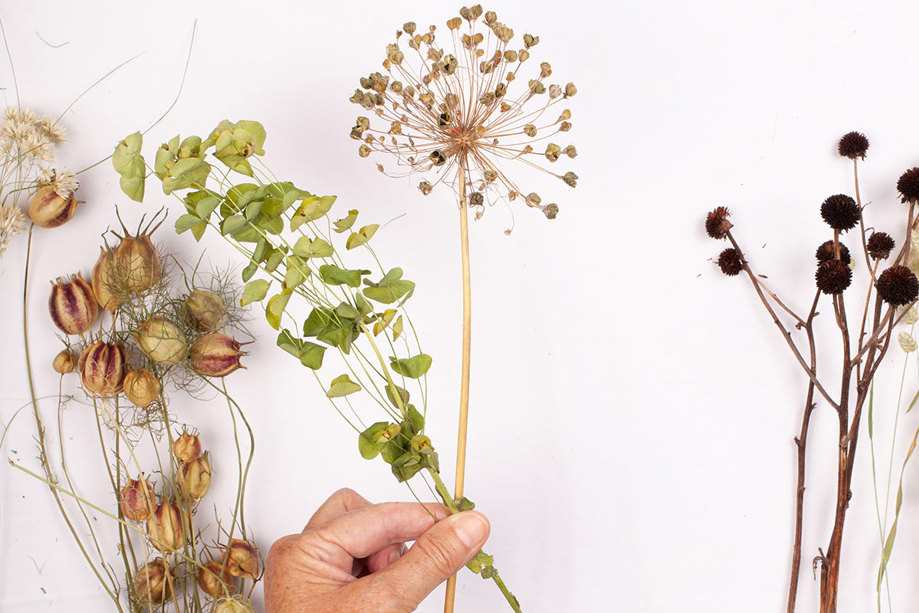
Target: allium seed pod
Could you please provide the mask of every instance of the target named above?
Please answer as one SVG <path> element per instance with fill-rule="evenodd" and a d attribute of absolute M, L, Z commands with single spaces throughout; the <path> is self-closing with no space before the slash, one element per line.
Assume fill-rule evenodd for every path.
<path fill-rule="evenodd" d="M 919 281 L 914 274 L 907 266 L 897 265 L 887 269 L 879 275 L 876 286 L 879 295 L 885 302 L 897 306 L 904 305 L 914 301 L 919 295 Z"/>
<path fill-rule="evenodd" d="M 125 518 L 131 521 L 144 521 L 150 517 L 155 507 L 155 497 L 153 487 L 147 479 L 129 479 L 121 491 L 120 496 L 120 508 Z"/>
<path fill-rule="evenodd" d="M 185 523 L 177 503 L 164 501 L 155 507 L 153 514 L 147 519 L 146 532 L 153 546 L 163 551 L 176 550 L 180 549 L 184 546 L 186 537 L 185 532 Z"/>
<path fill-rule="evenodd" d="M 185 359 L 187 351 L 187 342 L 185 336 L 175 323 L 161 317 L 153 317 L 138 325 L 134 337 L 139 347 L 151 360 L 165 366 L 174 365 Z"/>
<path fill-rule="evenodd" d="M 214 613 L 256 613 L 256 610 L 249 600 L 242 596 L 236 596 L 232 598 L 219 601 L 213 610 Z"/>
<path fill-rule="evenodd" d="M 187 498 L 196 501 L 201 500 L 206 494 L 209 489 L 211 481 L 211 469 L 208 454 L 206 453 L 191 462 L 183 464 L 179 467 L 178 480 L 179 488 Z"/>
<path fill-rule="evenodd" d="M 55 356 L 52 366 L 55 371 L 61 374 L 66 374 L 74 371 L 75 367 L 74 357 L 71 351 L 67 349 L 63 350 Z"/>
<path fill-rule="evenodd" d="M 835 259 L 835 250 L 834 241 L 830 240 L 820 245 L 815 254 L 816 259 L 820 262 Z M 850 253 L 847 247 L 840 242 L 839 244 L 840 252 L 840 260 L 847 265 L 850 263 L 851 259 Z"/>
<path fill-rule="evenodd" d="M 61 197 L 49 184 L 38 189 L 32 197 L 29 208 L 29 218 L 37 225 L 44 228 L 52 228 L 61 226 L 72 218 L 79 202 L 76 198 L 75 193 L 66 198 Z"/>
<path fill-rule="evenodd" d="M 852 271 L 846 264 L 839 260 L 831 259 L 820 263 L 815 274 L 816 284 L 821 291 L 826 294 L 838 294 L 848 288 L 851 283 L 852 275 Z"/>
<path fill-rule="evenodd" d="M 887 259 L 895 246 L 895 241 L 890 235 L 884 232 L 875 232 L 868 238 L 866 246 L 870 257 L 876 260 L 881 259 Z"/>
<path fill-rule="evenodd" d="M 115 251 L 115 269 L 119 275 L 123 275 L 125 288 L 129 291 L 136 292 L 142 292 L 148 290 L 159 281 L 162 275 L 162 264 L 160 256 L 149 235 L 144 234 L 137 236 L 125 236 Z"/>
<path fill-rule="evenodd" d="M 211 561 L 198 568 L 197 579 L 197 584 L 204 592 L 213 597 L 224 597 L 232 595 L 235 591 L 236 587 L 226 568 L 222 568 L 221 564 L 215 561 Z"/>
<path fill-rule="evenodd" d="M 66 334 L 75 335 L 87 332 L 93 325 L 98 315 L 99 309 L 91 287 L 79 274 L 71 277 L 69 281 L 59 280 L 53 284 L 49 300 L 49 309 L 52 320 L 57 327 Z"/>
<path fill-rule="evenodd" d="M 245 353 L 240 350 L 241 345 L 230 336 L 220 333 L 213 333 L 201 337 L 192 346 L 190 354 L 192 369 L 197 373 L 203 376 L 216 377 L 223 377 L 242 367 L 240 359 Z"/>
<path fill-rule="evenodd" d="M 726 237 L 728 232 L 733 226 L 727 218 L 731 215 L 726 207 L 718 207 L 708 214 L 705 223 L 706 231 L 711 238 L 722 239 Z"/>
<path fill-rule="evenodd" d="M 214 292 L 199 289 L 192 292 L 185 300 L 185 305 L 188 318 L 194 327 L 201 332 L 214 332 L 224 325 L 226 317 L 226 307 L 222 298 Z"/>
<path fill-rule="evenodd" d="M 114 313 L 120 305 L 122 301 L 118 294 L 117 278 L 115 274 L 115 255 L 113 250 L 102 249 L 99 257 L 93 269 L 92 276 L 92 288 L 97 301 L 102 308 Z"/>
<path fill-rule="evenodd" d="M 162 384 L 152 371 L 145 369 L 139 369 L 129 372 L 125 377 L 123 386 L 125 394 L 129 401 L 141 408 L 146 408 L 156 400 L 160 395 L 162 391 Z"/>
<path fill-rule="evenodd" d="M 161 604 L 171 596 L 173 576 L 167 576 L 167 567 L 160 557 L 140 568 L 134 576 L 132 588 L 133 594 L 140 602 L 152 604 Z"/>
<path fill-rule="evenodd" d="M 845 157 L 852 159 L 860 158 L 865 159 L 866 152 L 869 147 L 869 140 L 864 134 L 854 131 L 846 134 L 840 139 L 838 146 L 839 155 Z"/>
<path fill-rule="evenodd" d="M 95 342 L 84 349 L 79 359 L 77 367 L 80 373 L 83 387 L 92 394 L 103 396 L 112 396 L 117 394 L 122 390 L 126 367 L 125 349 L 119 344 L 100 341 Z"/>
<path fill-rule="evenodd" d="M 186 431 L 175 440 L 173 447 L 173 454 L 183 463 L 190 463 L 197 459 L 201 454 L 202 448 L 200 440 L 197 435 L 192 435 Z"/>
<path fill-rule="evenodd" d="M 244 540 L 234 539 L 230 543 L 226 567 L 231 576 L 253 579 L 257 579 L 260 571 L 260 559 L 256 549 L 251 544 Z"/>

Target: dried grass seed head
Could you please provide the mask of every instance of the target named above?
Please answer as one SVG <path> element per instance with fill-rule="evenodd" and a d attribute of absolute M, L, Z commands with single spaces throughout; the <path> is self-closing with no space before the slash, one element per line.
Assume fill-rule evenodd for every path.
<path fill-rule="evenodd" d="M 841 231 L 846 231 L 854 227 L 858 222 L 861 216 L 859 208 L 855 200 L 848 196 L 842 194 L 839 194 L 828 197 L 821 206 L 821 216 L 826 223 L 836 230 Z"/>
<path fill-rule="evenodd" d="M 565 107 L 556 115 L 554 109 L 578 92 L 573 83 L 559 85 L 545 82 L 553 73 L 550 62 L 541 62 L 529 71 L 530 50 L 538 44 L 540 37 L 524 34 L 521 47 L 514 46 L 515 31 L 499 21 L 497 14 L 477 6 L 461 8 L 459 16 L 448 20 L 444 43 L 441 47 L 436 26 L 420 31 L 413 22 L 406 23 L 386 49 L 382 72 L 374 72 L 363 78 L 350 100 L 369 112 L 357 118 L 350 137 L 360 141 L 359 155 L 364 158 L 375 152 L 394 155 L 398 168 L 391 170 L 378 165 L 389 176 L 425 175 L 418 188 L 426 195 L 440 182 L 456 187 L 462 167 L 466 193 L 483 192 L 487 202 L 520 200 L 553 219 L 559 208 L 554 203 L 543 204 L 504 172 L 503 164 L 515 161 L 546 172 L 574 188 L 579 177 L 574 173 L 550 169 L 562 159 L 577 157 L 576 146 L 555 140 L 571 128 L 571 111 Z"/>
<path fill-rule="evenodd" d="M 718 239 L 722 239 L 726 237 L 728 232 L 734 225 L 728 220 L 730 213 L 726 207 L 720 206 L 709 212 L 706 218 L 705 225 L 706 231 L 711 238 Z"/>
<path fill-rule="evenodd" d="M 865 135 L 859 132 L 852 131 L 844 135 L 840 140 L 838 144 L 838 151 L 840 156 L 852 159 L 860 158 L 864 159 L 869 145 L 869 140 Z"/>
<path fill-rule="evenodd" d="M 876 260 L 885 259 L 888 257 L 895 246 L 895 241 L 890 235 L 884 232 L 874 232 L 868 239 L 866 245 L 870 257 Z"/>
<path fill-rule="evenodd" d="M 22 232 L 26 227 L 26 217 L 19 207 L 0 205 L 0 257 L 1 259 L 13 236 Z"/>
<path fill-rule="evenodd" d="M 722 251 L 719 255 L 718 260 L 718 264 L 724 275 L 731 276 L 737 276 L 743 269 L 743 261 L 739 252 L 733 248 L 729 248 Z"/>
<path fill-rule="evenodd" d="M 876 286 L 879 295 L 885 302 L 897 306 L 905 305 L 915 301 L 919 293 L 919 281 L 914 274 L 907 266 L 897 265 L 887 269 L 878 277 Z"/>
<path fill-rule="evenodd" d="M 902 197 L 901 201 L 904 203 L 909 202 L 915 202 L 919 201 L 919 167 L 915 167 L 904 172 L 897 181 L 897 188 Z"/>
<path fill-rule="evenodd" d="M 832 259 L 819 263 L 815 276 L 817 288 L 825 294 L 839 294 L 849 287 L 852 277 L 852 271 L 846 264 L 839 260 Z"/>
<path fill-rule="evenodd" d="M 819 246 L 815 254 L 818 263 L 834 259 L 836 258 L 834 241 L 829 240 Z M 839 258 L 844 264 L 849 265 L 851 261 L 850 251 L 845 245 L 840 242 L 839 245 L 840 256 Z"/>

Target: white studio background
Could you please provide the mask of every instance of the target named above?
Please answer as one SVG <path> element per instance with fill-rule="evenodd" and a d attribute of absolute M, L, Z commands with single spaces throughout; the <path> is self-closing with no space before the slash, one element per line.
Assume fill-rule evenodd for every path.
<path fill-rule="evenodd" d="M 503 236 L 512 214 L 499 205 L 472 226 L 474 322 L 471 419 L 467 490 L 493 522 L 489 549 L 527 611 L 784 611 L 793 525 L 794 445 L 806 382 L 746 281 L 724 278 L 710 261 L 724 246 L 705 237 L 701 221 L 713 206 L 727 204 L 750 259 L 797 309 L 806 310 L 812 295 L 813 249 L 828 237 L 817 209 L 827 195 L 852 192 L 851 164 L 834 154 L 836 139 L 849 130 L 865 131 L 872 143 L 861 180 L 873 223 L 903 240 L 895 179 L 919 161 L 919 40 L 915 35 L 919 6 L 901 2 L 530 2 L 505 0 L 486 6 L 517 31 L 541 35 L 533 58 L 550 61 L 560 82 L 575 81 L 580 91 L 572 103 L 579 187 L 549 186 L 561 210 L 556 222 L 514 206 L 515 232 Z M 57 113 L 102 74 L 136 53 L 145 52 L 82 98 L 64 118 L 71 139 L 58 158 L 76 169 L 106 156 L 119 139 L 159 118 L 178 90 L 194 20 L 199 20 L 188 78 L 177 105 L 146 139 L 146 151 L 177 134 L 205 133 L 221 119 L 258 119 L 268 128 L 267 159 L 276 174 L 362 211 L 362 219 L 392 222 L 374 238 L 378 254 L 418 283 L 412 311 L 428 352 L 433 355 L 429 433 L 439 447 L 445 476 L 452 475 L 460 347 L 459 247 L 455 204 L 446 190 L 423 197 L 408 180 L 387 179 L 358 156 L 348 133 L 359 110 L 347 101 L 360 76 L 377 69 L 394 31 L 406 20 L 442 25 L 460 7 L 447 2 L 238 2 L 84 3 L 4 0 L 0 5 L 24 104 L 44 113 Z M 256 315 L 252 325 L 260 340 L 228 384 L 251 418 L 258 442 L 246 515 L 264 552 L 277 537 L 298 530 L 332 491 L 348 485 L 374 501 L 410 498 L 381 463 L 361 460 L 352 434 L 300 366 L 273 346 L 273 331 Z M 107 609 L 105 596 L 84 565 L 44 486 L 5 464 L 0 469 L 0 608 L 5 613 Z M 57 231 L 36 233 L 30 314 L 39 395 L 55 395 L 58 383 L 48 364 L 59 348 L 46 313 L 47 280 L 79 270 L 88 275 L 116 203 L 131 221 L 167 202 L 150 185 L 144 208 L 121 196 L 115 173 L 107 163 L 83 176 L 82 205 L 73 221 Z M 840 612 L 874 611 L 878 543 L 867 436 L 864 428 L 845 539 Z M 808 506 L 799 611 L 817 610 L 810 561 L 829 540 L 835 465 L 832 414 L 821 404 L 812 425 Z M 0 263 L 0 423 L 27 402 L 20 301 L 25 242 L 19 239 Z M 907 471 L 904 510 L 890 576 L 895 611 L 916 610 L 919 484 L 915 467 Z M 201 428 L 216 461 L 212 501 L 232 494 L 231 440 L 221 427 L 226 408 L 216 400 L 182 406 L 183 418 Z M 89 427 L 76 404 L 69 412 L 71 458 L 89 495 L 105 501 L 104 474 Z M 903 353 L 894 347 L 878 388 L 878 440 L 889 441 Z M 467 573 L 460 580 L 458 611 L 503 611 L 505 606 L 494 587 Z M 14 423 L 1 454 L 34 466 L 33 424 L 24 412 Z M 201 248 L 167 224 L 157 235 L 168 248 L 193 260 Z M 213 266 L 239 261 L 213 236 L 203 242 Z M 919 418 L 912 413 L 901 419 L 897 465 Z M 9 66 L 1 62 L 0 77 L 7 103 L 15 102 Z M 440 590 L 420 610 L 440 611 Z"/>

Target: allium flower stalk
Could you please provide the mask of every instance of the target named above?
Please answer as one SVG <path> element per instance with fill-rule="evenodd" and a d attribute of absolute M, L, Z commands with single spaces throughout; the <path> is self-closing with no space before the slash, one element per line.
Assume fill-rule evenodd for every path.
<path fill-rule="evenodd" d="M 549 62 L 531 60 L 531 51 L 539 42 L 539 37 L 528 33 L 515 40 L 514 30 L 498 20 L 497 14 L 478 5 L 461 8 L 458 16 L 447 20 L 445 44 L 441 46 L 435 25 L 420 32 L 415 22 L 407 22 L 387 47 L 382 70 L 360 79 L 360 87 L 349 100 L 373 114 L 358 116 L 350 135 L 361 142 L 357 153 L 364 158 L 375 152 L 395 156 L 395 168 L 377 161 L 378 170 L 392 177 L 420 175 L 419 190 L 426 195 L 442 182 L 456 190 L 460 212 L 463 294 L 463 340 L 455 497 L 463 496 L 471 346 L 471 276 L 468 237 L 468 211 L 473 210 L 477 220 L 489 204 L 519 201 L 553 219 L 558 215 L 558 205 L 544 202 L 536 192 L 525 189 L 505 171 L 515 163 L 547 172 L 570 187 L 576 187 L 578 177 L 573 171 L 555 170 L 560 160 L 576 158 L 578 149 L 565 138 L 572 125 L 568 100 L 578 92 L 574 83 L 559 84 L 548 80 L 554 72 Z M 453 611 L 455 577 L 447 583 L 445 612 Z"/>

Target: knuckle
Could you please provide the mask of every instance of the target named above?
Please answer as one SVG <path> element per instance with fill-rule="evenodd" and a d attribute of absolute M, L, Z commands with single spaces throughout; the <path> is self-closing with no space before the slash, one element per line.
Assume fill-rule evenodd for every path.
<path fill-rule="evenodd" d="M 452 574 L 456 565 L 455 560 L 457 557 L 456 547 L 444 539 L 436 538 L 427 538 L 416 542 L 415 547 L 419 549 L 422 554 L 422 558 L 431 569 L 439 574 L 447 575 Z"/>

